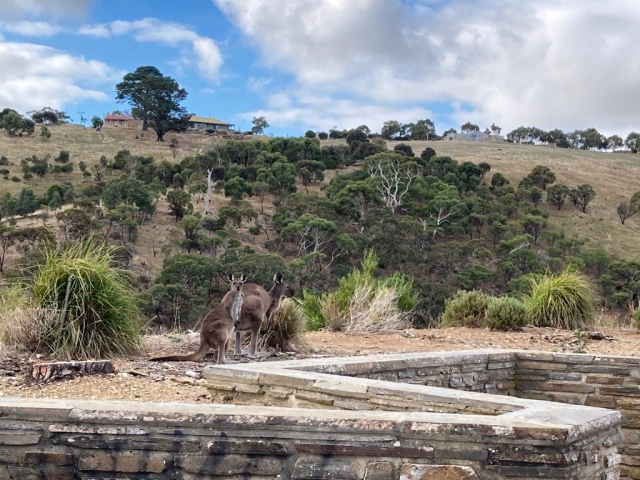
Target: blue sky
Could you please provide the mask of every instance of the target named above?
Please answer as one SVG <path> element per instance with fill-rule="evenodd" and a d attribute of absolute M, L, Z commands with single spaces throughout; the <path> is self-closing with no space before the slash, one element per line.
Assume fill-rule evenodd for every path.
<path fill-rule="evenodd" d="M 189 92 L 186 109 L 201 116 L 214 116 L 249 130 L 252 116 L 265 115 L 271 126 L 266 132 L 275 135 L 298 135 L 310 129 L 352 128 L 364 123 L 377 132 L 385 120 L 413 121 L 431 117 L 439 132 L 471 120 L 484 128 L 495 122 L 507 131 L 522 125 L 570 130 L 594 126 L 605 133 L 624 135 L 637 128 L 637 112 L 640 105 L 640 64 L 630 61 L 640 40 L 640 3 L 632 0 L 538 0 L 187 0 L 180 2 L 165 0 L 3 0 L 0 10 L 0 104 L 25 112 L 46 105 L 67 110 L 76 121 L 81 110 L 89 117 L 125 107 L 114 102 L 114 87 L 123 74 L 143 65 L 152 65 L 174 78 Z"/>

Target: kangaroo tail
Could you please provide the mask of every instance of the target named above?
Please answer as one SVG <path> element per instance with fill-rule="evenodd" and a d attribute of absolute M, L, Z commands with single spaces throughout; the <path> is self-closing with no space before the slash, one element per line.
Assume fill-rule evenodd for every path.
<path fill-rule="evenodd" d="M 189 355 L 184 356 L 180 355 L 169 356 L 152 358 L 148 361 L 201 361 L 206 355 L 210 349 L 210 346 L 205 342 L 201 342 L 199 349 L 195 352 Z"/>

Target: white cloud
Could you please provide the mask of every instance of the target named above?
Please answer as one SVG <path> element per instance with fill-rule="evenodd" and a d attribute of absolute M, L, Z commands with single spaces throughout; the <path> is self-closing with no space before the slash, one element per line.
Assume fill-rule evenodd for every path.
<path fill-rule="evenodd" d="M 8 22 L 0 23 L 0 30 L 8 33 L 19 34 L 17 35 L 36 37 L 50 37 L 62 31 L 61 27 L 46 22 L 38 21 L 18 21 L 16 22 Z"/>
<path fill-rule="evenodd" d="M 246 85 L 248 90 L 254 93 L 259 94 L 263 92 L 268 85 L 272 83 L 272 79 L 268 78 L 260 77 L 254 77 L 252 76 L 247 79 Z"/>
<path fill-rule="evenodd" d="M 98 24 L 96 25 L 87 25 L 83 26 L 79 29 L 77 33 L 84 36 L 90 36 L 104 38 L 109 37 L 111 32 L 105 25 Z"/>
<path fill-rule="evenodd" d="M 70 15 L 77 16 L 81 16 L 85 14 L 89 6 L 95 0 L 2 0 L 2 13 L 4 18 L 11 17 L 17 18 L 27 16 L 35 17 L 42 16 L 66 16 Z"/>
<path fill-rule="evenodd" d="M 122 73 L 101 62 L 70 55 L 52 48 L 28 43 L 0 42 L 0 106 L 10 107 L 22 112 L 49 106 L 53 108 L 62 108 L 66 105 L 86 100 L 104 101 L 110 98 L 96 87 L 104 83 L 112 83 L 118 78 L 122 78 Z"/>
<path fill-rule="evenodd" d="M 423 107 L 397 107 L 390 105 L 363 104 L 353 100 L 345 99 L 337 99 L 329 95 L 319 96 L 311 92 L 298 91 L 292 94 L 282 93 L 271 94 L 267 98 L 267 108 L 238 115 L 240 119 L 250 120 L 255 116 L 265 116 L 273 126 L 290 126 L 311 128 L 317 131 L 327 131 L 334 127 L 341 128 L 353 128 L 365 124 L 375 130 L 390 118 L 403 122 L 411 122 L 417 119 L 433 117 L 432 113 Z"/>
<path fill-rule="evenodd" d="M 158 43 L 175 47 L 188 46 L 194 58 L 182 57 L 178 64 L 195 64 L 202 77 L 217 81 L 223 62 L 222 56 L 218 47 L 212 39 L 198 35 L 196 32 L 182 25 L 163 21 L 153 18 L 146 18 L 136 21 L 115 21 L 107 24 L 87 25 L 78 30 L 78 34 L 87 36 L 106 37 L 113 35 L 131 35 L 136 41 Z"/>
<path fill-rule="evenodd" d="M 409 2 L 399 0 L 212 0 L 255 45 L 265 66 L 292 74 L 295 80 L 292 91 L 307 91 L 327 99 L 353 98 L 351 108 L 344 113 L 344 123 L 353 119 L 351 111 L 397 113 L 431 102 L 447 102 L 455 106 L 452 117 L 458 125 L 468 120 L 479 122 L 483 127 L 495 122 L 510 130 L 522 124 L 548 128 L 574 129 L 595 126 L 605 133 L 625 134 L 637 124 L 637 112 L 640 106 L 640 62 L 635 51 L 640 41 L 640 3 L 636 0 L 524 0 L 517 2 L 498 0 L 452 0 L 448 2 Z M 289 105 L 281 107 L 280 118 L 306 117 L 297 112 L 309 107 L 302 97 L 289 90 Z M 315 113 L 310 109 L 305 116 L 310 120 Z M 341 119 L 341 114 L 336 107 L 334 115 Z M 269 109 L 274 116 L 280 110 Z"/>

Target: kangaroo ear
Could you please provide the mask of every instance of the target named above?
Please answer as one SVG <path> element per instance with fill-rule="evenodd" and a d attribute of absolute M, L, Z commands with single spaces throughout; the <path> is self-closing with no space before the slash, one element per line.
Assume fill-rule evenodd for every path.
<path fill-rule="evenodd" d="M 247 279 L 247 275 L 246 274 L 242 274 L 241 278 L 241 282 L 244 283 L 245 283 Z"/>
<path fill-rule="evenodd" d="M 234 281 L 234 277 L 232 273 L 229 273 L 227 277 L 227 278 L 229 282 L 233 282 Z"/>
<path fill-rule="evenodd" d="M 274 279 L 276 282 L 277 283 L 282 283 L 283 279 L 283 278 L 282 274 L 278 272 L 275 276 Z"/>

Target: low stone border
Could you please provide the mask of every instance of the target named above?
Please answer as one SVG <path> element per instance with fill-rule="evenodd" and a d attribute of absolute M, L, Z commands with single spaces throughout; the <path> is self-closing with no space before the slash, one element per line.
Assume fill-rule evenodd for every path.
<path fill-rule="evenodd" d="M 326 358 L 289 361 L 209 366 L 203 373 L 214 402 L 262 406 L 265 413 L 275 407 L 307 408 L 314 412 L 345 410 L 356 411 L 360 415 L 383 415 L 390 411 L 414 415 L 426 411 L 432 427 L 421 430 L 421 441 L 435 452 L 444 448 L 450 453 L 442 463 L 470 466 L 479 478 L 553 478 L 608 479 L 618 478 L 620 458 L 616 447 L 623 442 L 618 426 L 622 417 L 618 411 L 525 398 L 517 387 L 523 384 L 519 373 L 561 371 L 571 360 L 575 365 L 594 360 L 596 356 L 557 355 L 541 352 L 543 363 L 537 361 L 537 352 L 521 352 L 513 350 L 475 350 L 470 351 Z M 571 386 L 556 376 L 548 390 L 591 392 L 591 388 Z M 334 452 L 326 447 L 314 450 L 317 455 Z"/>

